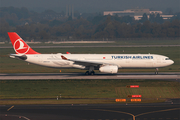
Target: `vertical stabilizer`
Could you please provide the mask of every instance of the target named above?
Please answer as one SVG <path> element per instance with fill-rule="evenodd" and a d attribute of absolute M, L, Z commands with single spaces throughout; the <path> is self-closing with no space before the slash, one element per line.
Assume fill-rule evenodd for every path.
<path fill-rule="evenodd" d="M 12 43 L 14 49 L 17 55 L 18 54 L 41 54 L 35 51 L 29 46 L 28 47 L 28 43 L 27 45 L 24 40 L 15 32 L 8 32 L 9 37 Z"/>

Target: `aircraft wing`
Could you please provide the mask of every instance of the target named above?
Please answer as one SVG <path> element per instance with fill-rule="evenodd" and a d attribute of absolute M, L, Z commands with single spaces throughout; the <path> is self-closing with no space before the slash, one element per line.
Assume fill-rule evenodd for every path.
<path fill-rule="evenodd" d="M 105 63 L 99 62 L 88 61 L 86 60 L 87 61 L 83 60 L 69 59 L 65 57 L 62 55 L 61 54 L 61 58 L 65 60 L 71 61 L 75 62 L 73 63 L 76 64 L 86 66 L 96 66 L 105 65 Z"/>

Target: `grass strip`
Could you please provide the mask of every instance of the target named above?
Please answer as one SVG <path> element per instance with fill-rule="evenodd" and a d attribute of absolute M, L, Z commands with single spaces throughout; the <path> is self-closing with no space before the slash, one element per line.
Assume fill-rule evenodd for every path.
<path fill-rule="evenodd" d="M 104 99 L 106 100 L 98 99 L 61 99 L 57 100 L 55 99 L 53 100 L 0 100 L 0 105 L 16 105 L 35 104 L 33 105 L 38 104 L 71 104 L 69 105 L 79 104 L 83 105 L 88 104 L 122 104 L 129 103 L 127 104 L 138 103 L 156 103 L 165 102 L 166 99 L 142 99 L 142 101 L 140 102 L 132 102 L 129 100 L 128 100 L 125 102 L 116 102 L 114 98 L 114 100 L 108 100 Z"/>
<path fill-rule="evenodd" d="M 178 82 L 167 81 L 155 80 L 32 80 L 34 81 L 28 80 L 1 80 L 0 83 L 0 99 L 11 99 L 32 98 L 55 98 L 56 100 L 57 96 L 58 96 L 62 98 L 127 98 L 128 95 L 142 95 L 142 98 L 180 98 L 180 83 Z M 128 85 L 138 85 L 141 87 L 137 88 L 129 88 L 125 87 Z"/>

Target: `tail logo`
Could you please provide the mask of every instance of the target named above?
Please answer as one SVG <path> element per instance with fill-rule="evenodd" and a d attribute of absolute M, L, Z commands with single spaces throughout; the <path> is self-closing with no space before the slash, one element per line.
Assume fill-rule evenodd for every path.
<path fill-rule="evenodd" d="M 25 45 L 24 41 L 20 38 L 15 41 L 13 46 L 15 51 L 17 52 L 15 53 L 21 54 L 25 54 L 29 51 L 29 47 L 26 43 Z"/>

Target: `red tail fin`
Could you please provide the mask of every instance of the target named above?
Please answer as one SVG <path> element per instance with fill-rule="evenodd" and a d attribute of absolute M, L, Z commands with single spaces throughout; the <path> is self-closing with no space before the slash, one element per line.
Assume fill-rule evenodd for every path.
<path fill-rule="evenodd" d="M 9 37 L 12 43 L 14 49 L 17 55 L 18 54 L 41 54 L 35 51 L 31 48 L 29 48 L 31 47 L 27 45 L 24 41 L 17 33 L 13 32 L 8 32 Z"/>

